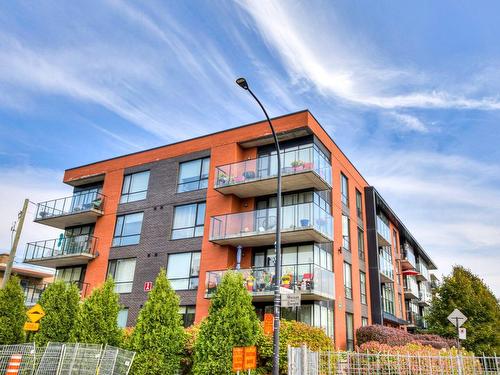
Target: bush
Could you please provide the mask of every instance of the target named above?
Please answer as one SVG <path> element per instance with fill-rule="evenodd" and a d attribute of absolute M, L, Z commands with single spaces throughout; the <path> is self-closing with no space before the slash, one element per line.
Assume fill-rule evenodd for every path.
<path fill-rule="evenodd" d="M 288 345 L 295 347 L 299 347 L 305 345 L 310 349 L 314 351 L 323 350 L 334 350 L 334 341 L 320 328 L 312 327 L 304 323 L 293 321 L 282 320 L 280 324 L 280 372 L 287 375 L 287 351 Z M 272 369 L 273 355 L 273 339 L 272 335 L 264 335 L 262 329 L 258 342 L 259 366 L 259 373 L 266 374 L 270 373 Z"/>
<path fill-rule="evenodd" d="M 114 291 L 114 282 L 110 277 L 101 287 L 93 290 L 91 295 L 83 301 L 79 310 L 77 316 L 73 329 L 70 335 L 71 341 L 87 343 L 103 344 L 107 344 L 115 346 L 120 346 L 122 341 L 123 333 L 119 327 L 117 321 L 120 308 L 119 297 Z"/>
<path fill-rule="evenodd" d="M 195 343 L 199 333 L 201 325 L 199 322 L 185 329 L 186 338 L 185 342 L 184 351 L 183 357 L 181 361 L 181 375 L 187 375 L 192 373 L 193 360 Z"/>
<path fill-rule="evenodd" d="M 170 285 L 163 268 L 156 279 L 153 289 L 150 292 L 147 300 L 139 315 L 136 326 L 133 331 L 130 342 L 132 347 L 138 354 L 134 362 L 132 374 L 139 375 L 174 374 L 179 371 L 184 347 L 185 335 L 179 312 L 179 298 Z"/>
<path fill-rule="evenodd" d="M 49 342 L 67 342 L 70 336 L 70 332 L 72 331 L 79 307 L 80 293 L 78 287 L 73 284 L 68 284 L 62 281 L 56 281 L 48 286 L 41 295 L 39 303 L 42 307 L 46 314 L 40 322 L 40 329 L 35 336 L 35 342 L 39 345 L 43 346 Z"/>
<path fill-rule="evenodd" d="M 0 345 L 23 343 L 25 336 L 23 328 L 26 318 L 24 302 L 24 294 L 17 277 L 14 276 L 9 279 L 4 288 L 0 290 Z"/>
<path fill-rule="evenodd" d="M 377 342 L 381 344 L 385 344 L 392 347 L 399 346 L 403 346 L 412 343 L 417 343 L 423 345 L 429 345 L 434 348 L 439 349 L 443 348 L 448 349 L 454 346 L 453 341 L 437 335 L 425 334 L 418 334 L 414 335 L 404 330 L 378 325 L 360 327 L 356 332 L 357 344 L 359 346 L 369 342 Z"/>

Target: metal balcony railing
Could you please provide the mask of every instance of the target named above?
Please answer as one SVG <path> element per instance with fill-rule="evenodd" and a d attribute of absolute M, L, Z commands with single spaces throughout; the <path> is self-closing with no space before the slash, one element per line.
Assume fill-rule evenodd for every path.
<path fill-rule="evenodd" d="M 38 203 L 35 220 L 43 220 L 66 215 L 89 211 L 102 211 L 104 203 L 104 195 L 103 195 L 93 188 L 93 190 L 80 192 L 68 197 L 61 198 L 40 203 Z"/>
<path fill-rule="evenodd" d="M 308 263 L 306 264 L 283 265 L 282 270 L 281 287 L 305 294 L 313 294 L 328 299 L 334 299 L 334 273 L 323 268 L 315 264 Z M 245 286 L 248 291 L 254 296 L 272 296 L 274 293 L 273 285 L 275 277 L 275 266 L 269 267 L 254 267 L 237 271 L 243 275 Z M 208 271 L 206 277 L 206 296 L 209 297 L 213 295 L 227 270 L 222 271 Z"/>
<path fill-rule="evenodd" d="M 27 244 L 25 258 L 25 262 L 28 262 L 36 260 L 40 260 L 62 256 L 76 255 L 85 254 L 94 255 L 97 241 L 97 239 L 90 235 L 78 235 L 80 236 L 62 237 L 55 239 L 33 242 Z"/>
<path fill-rule="evenodd" d="M 244 183 L 277 177 L 277 160 L 275 155 L 270 155 L 216 167 L 216 171 L 215 188 L 219 188 Z M 316 146 L 312 145 L 303 149 L 291 150 L 286 150 L 281 152 L 282 171 L 283 176 L 311 171 L 318 175 L 331 187 L 332 174 L 330 161 L 325 156 Z"/>
<path fill-rule="evenodd" d="M 25 282 L 21 282 L 21 286 L 23 290 L 25 297 L 25 305 L 29 306 L 34 305 L 38 302 L 42 294 L 45 290 L 50 284 L 48 283 L 44 283 L 34 284 Z M 81 298 L 86 295 L 89 284 L 87 283 L 76 281 L 68 281 L 65 283 L 72 283 L 76 285 L 80 291 Z"/>

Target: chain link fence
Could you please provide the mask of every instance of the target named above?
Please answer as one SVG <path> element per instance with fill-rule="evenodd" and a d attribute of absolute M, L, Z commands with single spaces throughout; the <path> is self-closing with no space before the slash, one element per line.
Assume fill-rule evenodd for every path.
<path fill-rule="evenodd" d="M 129 351 L 107 345 L 103 347 L 102 345 L 77 343 L 50 343 L 43 347 L 39 347 L 32 343 L 19 345 L 6 345 L 0 346 L 0 375 L 107 375 L 128 375 L 135 355 L 134 352 Z"/>
<path fill-rule="evenodd" d="M 481 357 L 456 355 L 458 356 L 448 356 L 398 355 L 377 353 L 339 352 L 328 351 L 320 352 L 311 351 L 306 346 L 298 348 L 288 347 L 288 375 L 332 375 L 343 374 L 347 375 L 364 374 L 393 375 L 446 375 L 450 374 L 463 375 L 481 375 L 500 374 L 500 357 Z"/>

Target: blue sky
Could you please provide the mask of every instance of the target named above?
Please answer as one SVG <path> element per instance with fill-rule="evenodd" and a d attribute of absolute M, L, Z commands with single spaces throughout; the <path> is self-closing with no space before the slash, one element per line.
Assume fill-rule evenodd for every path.
<path fill-rule="evenodd" d="M 203 1 L 128 2 L 124 1 L 30 2 L 5 2 L 0 8 L 0 198 L 3 214 L 0 223 L 0 248 L 9 248 L 10 228 L 25 195 L 34 201 L 57 198 L 71 191 L 60 182 L 63 169 L 263 119 L 258 107 L 234 83 L 234 78 L 245 75 L 273 116 L 309 108 L 371 184 L 375 185 L 435 260 L 443 273 L 448 273 L 452 264 L 464 264 L 480 275 L 500 296 L 500 130 L 500 43 L 499 4 L 494 2 L 420 1 L 415 3 L 392 1 L 280 1 Z M 46 239 L 55 234 L 51 229 L 28 222 L 21 246 L 27 241 Z"/>

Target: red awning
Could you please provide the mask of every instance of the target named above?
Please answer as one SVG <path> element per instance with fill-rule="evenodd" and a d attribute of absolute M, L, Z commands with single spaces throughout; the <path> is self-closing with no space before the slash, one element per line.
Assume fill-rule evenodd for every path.
<path fill-rule="evenodd" d="M 402 273 L 403 275 L 408 276 L 415 276 L 419 274 L 419 272 L 414 270 L 404 270 Z"/>

